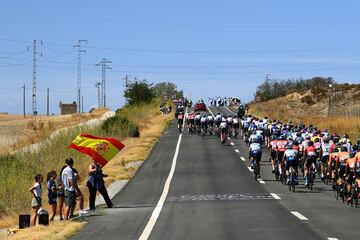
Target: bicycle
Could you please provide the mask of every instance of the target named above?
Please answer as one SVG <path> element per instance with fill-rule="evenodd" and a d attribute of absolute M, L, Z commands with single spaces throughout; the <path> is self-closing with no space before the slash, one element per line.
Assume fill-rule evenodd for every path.
<path fill-rule="evenodd" d="M 289 191 L 295 192 L 296 178 L 295 179 L 296 175 L 295 172 L 292 166 L 290 166 L 289 171 L 289 178 L 288 187 Z"/>
<path fill-rule="evenodd" d="M 311 190 L 313 190 L 313 186 L 316 175 L 316 174 L 313 164 L 310 164 L 308 171 L 308 182 L 307 187 Z"/>
<path fill-rule="evenodd" d="M 253 156 L 255 157 L 252 157 L 251 161 L 253 162 L 253 166 L 254 174 L 255 181 L 257 181 L 257 180 L 260 175 L 260 160 L 258 156 Z"/>
<path fill-rule="evenodd" d="M 351 205 L 353 206 L 354 204 L 356 209 L 358 207 L 359 199 L 359 192 L 360 194 L 359 190 L 360 190 L 357 184 L 356 180 L 355 180 L 351 188 L 352 188 L 351 194 L 352 198 Z"/>
<path fill-rule="evenodd" d="M 220 138 L 222 144 L 225 145 L 227 139 L 227 135 L 225 131 L 221 131 Z"/>

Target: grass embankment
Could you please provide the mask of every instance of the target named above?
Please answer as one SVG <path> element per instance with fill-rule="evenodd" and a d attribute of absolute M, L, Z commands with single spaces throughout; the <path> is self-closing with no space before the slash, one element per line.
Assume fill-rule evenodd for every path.
<path fill-rule="evenodd" d="M 59 129 L 79 124 L 88 120 L 101 117 L 108 109 L 104 108 L 100 108 L 90 113 L 68 115 L 46 116 L 37 116 L 37 130 L 33 132 L 33 121 L 31 116 L 27 116 L 24 118 L 18 115 L 5 115 L 7 116 L 0 115 L 0 154 L 4 154 L 9 153 L 21 148 L 41 141 L 51 134 L 53 132 Z"/>
<path fill-rule="evenodd" d="M 84 176 L 80 183 L 80 187 L 87 202 L 88 198 L 88 191 L 86 187 L 86 182 L 87 168 L 90 162 L 89 157 L 80 154 L 73 150 L 66 148 L 69 144 L 79 133 L 84 132 L 99 136 L 111 136 L 120 139 L 124 142 L 126 147 L 111 161 L 104 168 L 104 172 L 110 176 L 106 180 L 107 185 L 118 179 L 130 179 L 137 170 L 134 168 L 125 168 L 126 163 L 134 161 L 142 161 L 146 159 L 153 147 L 173 116 L 173 114 L 165 115 L 159 114 L 159 101 L 154 101 L 153 103 L 139 106 L 129 106 L 117 111 L 116 116 L 104 122 L 101 126 L 93 127 L 77 127 L 60 134 L 49 143 L 43 149 L 37 153 L 30 153 L 2 156 L 0 160 L 3 166 L 0 169 L 0 207 L 0 227 L 5 227 L 17 223 L 17 214 L 22 213 L 28 213 L 30 209 L 31 195 L 27 190 L 33 183 L 35 174 L 40 173 L 45 176 L 48 171 L 53 169 L 59 171 L 64 163 L 65 158 L 72 156 L 75 161 L 74 167 L 78 169 L 80 175 Z M 24 231 L 24 237 L 28 234 L 38 231 L 36 227 L 21 231 L 21 235 Z M 45 184 L 43 184 L 44 193 L 43 198 L 47 203 L 46 189 Z M 50 226 L 47 231 L 50 238 L 52 226 Z M 140 133 L 140 137 L 129 137 L 136 136 L 137 128 Z M 44 205 L 45 209 L 49 207 Z"/>
<path fill-rule="evenodd" d="M 316 117 L 311 114 L 307 114 L 304 108 L 302 114 L 293 114 L 296 112 L 288 106 L 284 104 L 278 104 L 274 101 L 270 101 L 268 102 L 254 103 L 250 105 L 249 113 L 259 117 L 267 117 L 271 120 L 279 120 L 285 122 L 291 120 L 295 123 L 299 123 L 301 122 L 307 125 L 312 124 L 317 127 L 321 129 L 327 128 L 330 132 L 334 133 L 338 133 L 340 136 L 347 132 L 352 140 L 357 140 L 360 136 L 360 117 Z"/>

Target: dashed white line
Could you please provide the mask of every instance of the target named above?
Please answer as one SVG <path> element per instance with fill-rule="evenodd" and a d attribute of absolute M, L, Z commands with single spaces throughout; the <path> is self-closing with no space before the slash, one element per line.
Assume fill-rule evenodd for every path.
<path fill-rule="evenodd" d="M 274 199 L 281 200 L 281 198 L 275 193 L 270 193 L 270 194 Z"/>
<path fill-rule="evenodd" d="M 237 149 L 235 149 L 235 152 L 239 153 L 239 150 Z"/>
<path fill-rule="evenodd" d="M 307 218 L 298 212 L 296 211 L 291 211 L 292 214 L 301 220 L 308 220 L 308 218 Z"/>
<path fill-rule="evenodd" d="M 240 158 L 242 161 L 246 161 L 244 157 L 240 157 Z"/>
<path fill-rule="evenodd" d="M 251 167 L 248 167 L 249 171 L 253 172 L 253 168 L 252 170 Z"/>
<path fill-rule="evenodd" d="M 326 239 L 331 240 L 338 240 L 338 238 L 333 238 L 329 237 Z"/>
<path fill-rule="evenodd" d="M 229 140 L 232 138 L 228 137 L 226 138 Z"/>
<path fill-rule="evenodd" d="M 259 178 L 258 181 L 259 183 L 264 184 L 266 183 L 263 179 Z"/>
<path fill-rule="evenodd" d="M 230 142 L 230 145 L 234 146 L 234 143 L 232 142 Z"/>

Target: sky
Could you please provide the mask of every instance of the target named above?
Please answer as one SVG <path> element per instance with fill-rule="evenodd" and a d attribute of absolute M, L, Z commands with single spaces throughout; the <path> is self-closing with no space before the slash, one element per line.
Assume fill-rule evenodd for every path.
<path fill-rule="evenodd" d="M 31 113 L 33 40 L 37 40 L 37 111 L 41 114 L 46 114 L 46 89 L 50 88 L 50 113 L 59 114 L 59 102 L 71 102 L 76 100 L 77 65 L 77 52 L 74 46 L 79 39 L 88 41 L 81 44 L 86 53 L 82 55 L 82 83 L 81 92 L 84 97 L 84 110 L 87 111 L 98 103 L 95 83 L 101 81 L 101 67 L 95 65 L 103 58 L 110 60 L 112 69 L 106 71 L 107 95 L 107 106 L 114 110 L 124 105 L 124 76 L 129 75 L 129 79 L 145 79 L 151 83 L 166 81 L 173 82 L 193 100 L 215 96 L 236 96 L 246 101 L 252 100 L 257 87 L 268 73 L 270 78 L 280 79 L 299 78 L 310 78 L 315 76 L 332 77 L 338 82 L 359 83 L 360 63 L 360 1 L 354 0 L 270 0 L 225 0 L 221 1 L 207 0 L 183 0 L 179 1 L 141 0 L 134 1 L 116 0 L 101 1 L 83 0 L 72 1 L 68 0 L 56 1 L 41 0 L 27 1 L 12 0 L 0 2 L 0 112 L 22 113 L 22 85 L 26 85 L 26 112 Z"/>

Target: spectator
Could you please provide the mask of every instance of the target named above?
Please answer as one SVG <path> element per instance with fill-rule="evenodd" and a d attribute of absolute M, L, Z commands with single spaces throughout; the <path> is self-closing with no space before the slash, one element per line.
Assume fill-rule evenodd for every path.
<path fill-rule="evenodd" d="M 103 177 L 107 177 L 107 175 L 104 175 L 102 171 L 101 166 L 94 161 L 93 159 L 93 163 L 89 165 L 89 175 L 88 179 L 87 186 L 89 189 L 90 196 L 89 197 L 89 206 L 90 210 L 95 210 L 95 203 L 96 193 L 98 190 L 103 197 L 109 209 L 110 208 L 114 207 L 108 195 L 103 178 Z"/>
<path fill-rule="evenodd" d="M 56 214 L 57 204 L 57 188 L 55 182 L 55 181 L 57 177 L 56 171 L 52 170 L 47 175 L 47 179 L 48 197 L 48 202 L 51 207 L 50 212 L 49 220 L 52 221 L 53 221 Z"/>
<path fill-rule="evenodd" d="M 57 179 L 57 183 L 58 189 L 57 194 L 59 210 L 59 214 L 60 220 L 63 220 L 63 211 L 64 197 L 64 185 L 62 181 L 62 171 L 68 166 L 64 165 L 61 169 L 59 175 Z"/>
<path fill-rule="evenodd" d="M 88 212 L 82 208 L 84 208 L 84 198 L 82 193 L 78 185 L 78 181 L 80 181 L 80 176 L 77 170 L 78 169 L 73 168 L 73 171 L 75 175 L 75 179 L 74 184 L 75 182 L 75 188 L 77 193 L 76 195 L 76 199 L 79 203 L 79 216 L 86 215 Z M 75 207 L 71 209 L 71 214 L 72 216 L 75 208 Z"/>
<path fill-rule="evenodd" d="M 41 184 L 43 181 L 43 177 L 41 174 L 37 174 L 35 177 L 35 184 L 28 190 L 33 194 L 34 198 L 33 197 L 31 205 L 32 207 L 32 214 L 30 222 L 31 226 L 35 226 L 37 220 L 38 212 L 38 211 L 42 205 L 42 198 L 41 200 L 42 193 L 42 189 Z"/>
<path fill-rule="evenodd" d="M 75 179 L 75 175 L 72 169 L 73 163 L 74 163 L 72 158 L 66 158 L 65 162 L 67 166 L 66 167 L 62 172 L 62 181 L 64 185 L 65 206 L 64 213 L 64 218 L 66 221 L 69 217 L 71 209 L 75 207 L 76 201 L 76 196 Z"/>

